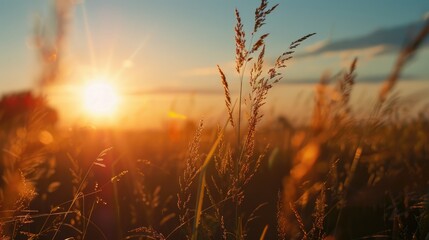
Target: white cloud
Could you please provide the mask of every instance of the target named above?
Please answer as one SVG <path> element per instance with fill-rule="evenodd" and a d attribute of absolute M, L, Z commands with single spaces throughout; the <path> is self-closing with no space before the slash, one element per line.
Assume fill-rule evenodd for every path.
<path fill-rule="evenodd" d="M 306 51 L 309 53 L 312 53 L 317 51 L 321 49 L 327 45 L 328 41 L 326 40 L 323 40 L 319 41 L 306 47 L 305 50 Z"/>
<path fill-rule="evenodd" d="M 423 20 L 426 20 L 424 21 L 429 20 L 429 11 L 427 12 L 423 15 Z"/>
<path fill-rule="evenodd" d="M 337 51 L 333 51 L 327 52 L 322 55 L 326 56 L 330 56 L 331 57 L 336 55 L 340 57 L 343 68 L 349 66 L 352 59 L 356 57 L 358 57 L 361 63 L 362 62 L 366 62 L 372 59 L 379 54 L 385 51 L 389 47 L 387 46 L 382 44 L 374 46 L 363 48 L 350 49 Z"/>

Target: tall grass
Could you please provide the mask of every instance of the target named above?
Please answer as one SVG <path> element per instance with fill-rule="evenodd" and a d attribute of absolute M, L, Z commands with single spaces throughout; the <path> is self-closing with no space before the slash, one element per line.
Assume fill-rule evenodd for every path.
<path fill-rule="evenodd" d="M 228 80 L 219 65 L 218 68 L 225 94 L 225 101 L 231 126 L 236 129 L 236 135 L 237 139 L 235 148 L 226 150 L 231 152 L 233 158 L 228 158 L 223 161 L 233 161 L 234 173 L 229 173 L 231 187 L 228 191 L 233 198 L 235 206 L 235 235 L 236 239 L 242 239 L 245 235 L 241 226 L 243 217 L 239 215 L 239 207 L 244 198 L 243 189 L 250 181 L 258 169 L 265 154 L 255 155 L 255 135 L 258 124 L 263 116 L 261 109 L 265 103 L 269 90 L 283 78 L 279 70 L 286 67 L 286 62 L 291 59 L 295 48 L 299 46 L 304 40 L 314 35 L 314 33 L 305 36 L 291 43 L 288 49 L 277 58 L 273 66 L 269 67 L 267 71 L 263 71 L 267 68 L 264 63 L 266 45 L 265 41 L 269 34 L 267 33 L 260 34 L 259 32 L 265 23 L 267 17 L 277 8 L 278 4 L 270 7 L 267 0 L 262 0 L 259 6 L 255 11 L 254 25 L 253 30 L 250 35 L 250 40 L 246 39 L 246 34 L 243 28 L 243 24 L 238 9 L 235 10 L 236 19 L 235 34 L 236 56 L 235 67 L 239 81 L 238 107 L 237 120 L 234 120 L 234 113 L 231 107 L 231 99 Z M 243 110 L 242 101 L 245 100 L 248 108 L 247 130 L 245 134 L 243 143 L 241 134 L 242 126 L 242 114 Z M 248 83 L 251 91 L 247 94 L 243 93 L 244 76 L 247 69 L 248 63 L 252 66 L 250 70 Z"/>
<path fill-rule="evenodd" d="M 417 35 L 406 44 L 390 74 L 382 85 L 377 99 L 368 118 L 358 120 L 350 109 L 349 100 L 356 77 L 357 59 L 352 62 L 348 70 L 333 77 L 323 76 L 316 89 L 312 125 L 310 129 L 295 133 L 291 143 L 296 152 L 290 175 L 284 178 L 283 193 L 280 199 L 278 222 L 279 238 L 322 239 L 327 236 L 337 239 L 346 239 L 359 235 L 364 238 L 382 238 L 403 239 L 422 238 L 428 235 L 427 228 L 422 229 L 421 217 L 425 218 L 428 209 L 418 207 L 419 211 L 412 211 L 409 201 L 420 204 L 427 201 L 427 193 L 424 189 L 428 179 L 418 171 L 428 168 L 426 164 L 421 165 L 420 160 L 427 157 L 422 149 L 415 151 L 413 156 L 404 157 L 410 151 L 406 148 L 423 140 L 414 139 L 407 142 L 393 140 L 388 138 L 401 139 L 406 131 L 412 131 L 410 124 L 394 118 L 388 113 L 398 111 L 398 98 L 394 94 L 389 97 L 405 64 L 416 51 L 428 33 L 429 21 Z M 356 222 L 354 226 L 347 223 L 352 218 L 359 219 L 366 214 L 358 211 L 367 211 L 367 218 L 373 218 L 384 211 L 385 219 L 378 217 L 378 223 L 374 223 L 372 219 L 362 219 L 369 222 L 372 226 L 363 222 Z M 404 183 L 398 186 L 394 178 L 419 179 L 418 183 Z M 373 226 L 383 221 L 394 226 L 379 227 L 379 232 L 372 232 Z M 312 208 L 314 212 L 307 222 L 302 218 L 299 211 L 308 213 Z M 336 85 L 330 84 L 329 79 L 337 79 Z M 410 121 L 428 121 L 422 118 Z M 405 206 L 397 201 L 407 201 Z M 416 218 L 413 220 L 408 219 L 412 214 Z M 346 226 L 355 228 L 347 231 Z M 388 209 L 393 206 L 394 212 Z M 415 166 L 409 168 L 409 163 Z M 401 205 L 401 210 L 396 206 Z"/>
<path fill-rule="evenodd" d="M 244 30 L 244 24 L 239 11 L 235 9 L 235 76 L 227 76 L 223 67 L 217 66 L 224 93 L 225 121 L 220 127 L 206 126 L 202 122 L 174 137 L 165 132 L 154 133 L 99 131 L 88 128 L 73 128 L 69 131 L 57 130 L 55 113 L 42 98 L 30 94 L 5 96 L 0 103 L 0 143 L 3 150 L 0 160 L 0 239 L 262 239 L 361 239 L 376 238 L 399 239 L 426 239 L 429 235 L 429 197 L 427 193 L 429 165 L 429 123 L 424 113 L 404 121 L 395 117 L 405 103 L 392 92 L 402 69 L 419 47 L 428 34 L 429 22 L 403 49 L 390 75 L 383 84 L 367 118 L 358 118 L 349 101 L 358 78 L 360 60 L 354 59 L 348 68 L 333 76 L 322 76 L 315 90 L 311 124 L 304 126 L 290 123 L 283 116 L 265 126 L 261 124 L 270 90 L 283 79 L 283 71 L 291 60 L 298 46 L 315 33 L 308 34 L 290 43 L 271 65 L 266 59 L 268 48 L 266 41 L 270 35 L 262 30 L 269 16 L 275 13 L 278 4 L 270 5 L 267 0 L 262 0 L 255 11 L 252 31 L 248 34 Z M 55 9 L 56 23 L 54 33 L 50 38 L 39 27 L 35 38 L 41 58 L 41 71 L 40 84 L 44 86 L 62 77 L 61 50 L 64 45 L 68 15 L 71 10 L 71 2 L 57 0 Z M 17 100 L 20 111 L 11 111 L 10 98 Z M 238 93 L 229 90 L 236 83 Z M 26 105 L 29 99 L 36 104 Z"/>

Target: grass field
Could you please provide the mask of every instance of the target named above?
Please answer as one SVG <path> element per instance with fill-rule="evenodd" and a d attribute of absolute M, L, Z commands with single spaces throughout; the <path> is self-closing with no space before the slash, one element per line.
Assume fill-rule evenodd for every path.
<path fill-rule="evenodd" d="M 283 70 L 293 59 L 295 53 L 314 33 L 299 37 L 287 46 L 271 66 L 265 55 L 266 40 L 270 37 L 262 27 L 277 6 L 262 0 L 255 12 L 255 20 L 251 32 L 244 32 L 239 10 L 236 11 L 235 40 L 235 77 L 228 76 L 224 66 L 217 66 L 219 74 L 219 89 L 224 90 L 224 102 L 219 104 L 225 111 L 224 120 L 215 124 L 207 124 L 199 119 L 167 120 L 161 130 L 129 130 L 83 126 L 58 127 L 58 111 L 50 107 L 45 98 L 31 91 L 6 95 L 0 100 L 0 143 L 2 150 L 0 157 L 0 239 L 323 239 L 429 239 L 429 116 L 425 98 L 404 99 L 394 93 L 394 88 L 404 66 L 417 51 L 429 32 L 429 21 L 413 39 L 404 45 L 391 72 L 381 86 L 373 102 L 364 106 L 352 107 L 350 100 L 359 70 L 360 59 L 356 59 L 334 76 L 314 76 L 321 79 L 314 89 L 314 99 L 306 111 L 312 116 L 307 123 L 289 121 L 286 116 L 263 116 L 269 112 L 265 105 L 270 92 L 283 77 Z M 49 82 L 61 77 L 61 67 L 41 50 L 41 81 Z M 63 31 L 58 31 L 56 44 L 61 44 Z M 233 94 L 230 90 L 232 85 L 237 86 L 239 93 Z M 36 40 L 47 49 L 42 35 Z M 60 27 L 63 11 L 57 11 Z"/>

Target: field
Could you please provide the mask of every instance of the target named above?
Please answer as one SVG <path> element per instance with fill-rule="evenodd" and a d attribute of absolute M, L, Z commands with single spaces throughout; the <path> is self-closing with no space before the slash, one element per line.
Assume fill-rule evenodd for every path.
<path fill-rule="evenodd" d="M 222 120 L 214 124 L 173 114 L 159 130 L 119 129 L 108 127 L 75 126 L 59 127 L 58 109 L 51 107 L 44 96 L 34 91 L 6 94 L 0 100 L 0 144 L 3 151 L 0 156 L 0 239 L 273 239 L 429 239 L 429 114 L 425 97 L 403 98 L 394 91 L 404 66 L 419 50 L 429 33 L 429 20 L 417 34 L 403 46 L 391 71 L 383 82 L 373 101 L 368 104 L 353 107 L 350 99 L 359 73 L 360 60 L 356 58 L 337 74 L 322 76 L 315 86 L 313 102 L 308 104 L 309 122 L 295 122 L 282 115 L 270 116 L 266 106 L 270 91 L 283 81 L 283 72 L 300 48 L 314 33 L 299 37 L 287 46 L 271 66 L 265 55 L 266 40 L 270 37 L 263 27 L 277 6 L 262 0 L 255 13 L 252 32 L 244 32 L 239 10 L 236 10 L 235 41 L 235 78 L 226 74 L 226 67 L 218 66 L 219 88 L 224 94 L 223 102 L 219 104 L 225 113 Z M 61 67 L 41 50 L 41 82 L 52 82 L 61 77 Z M 45 51 L 49 46 L 40 35 L 38 41 Z M 63 31 L 59 31 L 56 43 L 61 44 Z M 59 26 L 64 12 L 57 10 Z M 231 91 L 231 85 L 237 86 L 237 95 Z M 63 11 L 68 6 L 59 6 Z"/>

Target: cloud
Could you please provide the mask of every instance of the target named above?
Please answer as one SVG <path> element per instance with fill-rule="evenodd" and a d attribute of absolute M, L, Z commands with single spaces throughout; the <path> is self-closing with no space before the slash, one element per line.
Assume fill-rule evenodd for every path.
<path fill-rule="evenodd" d="M 360 77 L 359 75 L 356 79 L 356 83 L 380 83 L 386 80 L 387 76 L 388 75 L 369 75 L 371 76 L 366 76 Z M 320 82 L 320 78 L 303 78 L 299 79 L 298 78 L 294 79 L 284 80 L 279 83 L 283 84 L 315 84 Z M 405 75 L 401 76 L 401 81 L 426 81 L 425 79 L 412 75 Z M 330 83 L 335 83 L 336 79 L 330 79 Z"/>
<path fill-rule="evenodd" d="M 309 53 L 313 53 L 321 49 L 327 45 L 328 43 L 328 41 L 326 40 L 323 40 L 319 41 L 310 45 L 305 48 L 305 51 Z"/>
<path fill-rule="evenodd" d="M 348 68 L 350 64 L 355 57 L 359 57 L 359 65 L 362 66 L 362 65 L 367 63 L 376 56 L 377 56 L 389 50 L 389 46 L 387 45 L 376 45 L 374 46 L 357 49 L 350 49 L 338 51 L 328 51 L 321 54 L 319 55 L 322 57 L 339 57 L 341 65 L 341 67 L 346 68 Z"/>
<path fill-rule="evenodd" d="M 349 51 L 351 50 L 356 51 L 364 49 L 372 51 L 374 55 L 379 55 L 392 52 L 402 48 L 408 41 L 418 34 L 418 33 L 429 20 L 422 20 L 389 28 L 385 28 L 379 29 L 368 34 L 353 38 L 340 40 L 327 43 L 320 42 L 313 45 L 307 53 L 300 55 L 300 57 L 306 57 L 328 53 Z M 424 45 L 429 45 L 429 39 L 425 39 Z"/>
<path fill-rule="evenodd" d="M 355 55 L 360 55 L 368 57 L 373 57 L 386 51 L 389 47 L 388 45 L 384 45 L 380 44 L 381 45 L 376 45 L 368 47 L 362 48 L 349 49 L 345 50 L 337 51 L 328 51 L 323 53 L 323 56 L 333 56 L 340 55 L 341 58 L 347 58 L 357 56 Z"/>
<path fill-rule="evenodd" d="M 425 13 L 423 17 L 424 22 L 425 21 L 428 21 L 429 19 L 429 11 Z"/>

